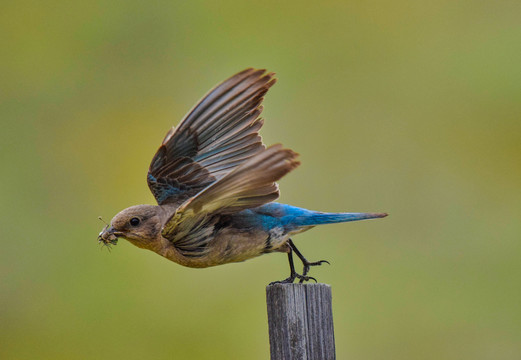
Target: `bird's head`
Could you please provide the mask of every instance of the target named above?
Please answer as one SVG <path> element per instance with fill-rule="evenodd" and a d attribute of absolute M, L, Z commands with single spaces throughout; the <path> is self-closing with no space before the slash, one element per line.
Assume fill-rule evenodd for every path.
<path fill-rule="evenodd" d="M 160 238 L 161 229 L 162 225 L 161 220 L 161 210 L 159 206 L 147 205 L 136 205 L 128 208 L 118 213 L 104 229 L 100 233 L 98 237 L 98 242 L 108 246 L 117 244 L 118 238 L 125 238 L 133 244 L 141 248 L 150 248 L 155 241 Z"/>

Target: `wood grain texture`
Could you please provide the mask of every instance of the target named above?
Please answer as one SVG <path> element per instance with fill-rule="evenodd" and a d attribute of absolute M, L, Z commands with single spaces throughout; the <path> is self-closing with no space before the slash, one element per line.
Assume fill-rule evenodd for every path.
<path fill-rule="evenodd" d="M 266 287 L 271 360 L 328 360 L 335 359 L 335 348 L 332 309 L 332 296 L 331 287 L 326 284 L 273 284 Z"/>

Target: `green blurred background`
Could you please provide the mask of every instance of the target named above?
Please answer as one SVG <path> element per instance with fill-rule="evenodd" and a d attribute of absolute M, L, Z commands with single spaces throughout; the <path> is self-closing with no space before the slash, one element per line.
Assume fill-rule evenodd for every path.
<path fill-rule="evenodd" d="M 267 68 L 278 73 L 279 83 L 267 94 L 263 136 L 266 143 L 281 142 L 301 153 L 302 166 L 280 182 L 283 202 L 324 211 L 387 211 L 391 215 L 383 220 L 326 226 L 297 236 L 296 243 L 309 259 L 329 259 L 333 265 L 312 270 L 312 275 L 333 286 L 335 331 L 338 359 L 521 359 L 521 191 L 521 5 L 519 1 L 346 1 L 182 1 L 5 1 L 0 12 L 2 84 L 0 88 L 1 203 L 0 212 L 0 359 L 267 359 L 269 355 L 264 285 L 287 276 L 287 261 L 283 253 L 265 256 L 243 263 L 201 270 L 184 268 L 122 240 L 112 252 L 100 251 L 96 238 L 103 225 L 96 217 L 108 219 L 129 205 L 154 202 L 145 181 L 148 164 L 164 135 L 214 84 L 249 66 Z"/>

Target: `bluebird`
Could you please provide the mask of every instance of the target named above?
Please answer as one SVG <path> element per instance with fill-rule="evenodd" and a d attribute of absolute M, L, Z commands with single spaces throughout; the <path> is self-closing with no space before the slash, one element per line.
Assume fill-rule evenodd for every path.
<path fill-rule="evenodd" d="M 386 217 L 386 213 L 330 213 L 313 211 L 275 202 L 279 195 L 277 181 L 300 164 L 297 153 L 278 144 L 265 148 L 259 133 L 264 121 L 260 117 L 265 94 L 276 81 L 274 73 L 248 68 L 219 84 L 200 100 L 178 125 L 167 133 L 151 162 L 147 178 L 148 185 L 159 205 L 135 205 L 119 212 L 99 234 L 98 241 L 106 246 L 115 245 L 119 238 L 124 238 L 137 247 L 150 250 L 174 262 L 187 267 L 202 268 L 247 260 L 263 254 L 278 252 L 287 253 L 290 267 L 290 277 L 279 282 L 287 282 L 316 280 L 308 275 L 310 267 L 322 264 L 325 260 L 310 262 L 301 254 L 292 241 L 292 237 L 317 225 L 345 222 Z M 293 252 L 303 263 L 303 273 L 296 272 L 293 260 Z"/>

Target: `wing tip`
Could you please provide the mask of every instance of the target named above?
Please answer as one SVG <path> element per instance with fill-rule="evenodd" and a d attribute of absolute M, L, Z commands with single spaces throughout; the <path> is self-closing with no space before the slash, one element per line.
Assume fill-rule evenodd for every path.
<path fill-rule="evenodd" d="M 265 150 L 269 151 L 268 150 L 272 152 L 280 152 L 288 155 L 289 157 L 294 158 L 298 157 L 300 154 L 291 149 L 287 148 L 284 148 L 283 144 L 279 143 L 277 143 L 270 146 Z"/>
<path fill-rule="evenodd" d="M 277 81 L 276 74 L 275 72 L 269 72 L 264 68 L 259 68 L 249 67 L 244 70 L 240 72 L 233 76 L 232 77 L 232 78 L 237 76 L 240 75 L 249 74 L 245 77 L 255 77 L 257 81 L 266 81 L 265 87 L 269 88 L 274 85 Z"/>

